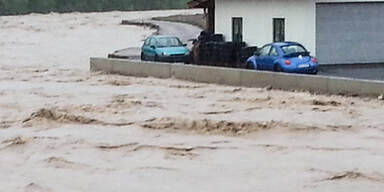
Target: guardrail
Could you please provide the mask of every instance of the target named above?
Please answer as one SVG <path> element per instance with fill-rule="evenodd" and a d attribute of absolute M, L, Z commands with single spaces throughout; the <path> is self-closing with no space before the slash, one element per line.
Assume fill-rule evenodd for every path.
<path fill-rule="evenodd" d="M 294 74 L 279 73 L 226 68 L 178 64 L 147 62 L 118 59 L 90 58 L 90 67 L 91 71 L 102 71 L 108 73 L 141 77 L 172 78 L 183 80 L 205 83 L 211 83 L 235 86 L 256 87 L 265 87 L 270 86 L 275 89 L 292 90 L 303 90 L 325 94 L 338 94 L 364 96 L 378 96 L 384 94 L 384 82 L 378 81 L 350 79 L 351 78 L 343 78 L 319 76 Z"/>

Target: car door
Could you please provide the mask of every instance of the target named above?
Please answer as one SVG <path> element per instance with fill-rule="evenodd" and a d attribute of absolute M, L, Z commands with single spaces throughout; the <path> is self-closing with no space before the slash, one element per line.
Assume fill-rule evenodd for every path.
<path fill-rule="evenodd" d="M 142 49 L 144 49 L 143 53 L 144 51 L 146 58 L 148 58 L 150 60 L 154 60 L 156 55 L 156 39 L 154 38 L 150 38 L 148 43 L 149 44 Z"/>
<path fill-rule="evenodd" d="M 267 66 L 268 62 L 267 63 L 269 55 L 272 45 L 271 47 L 271 45 L 268 45 L 264 46 L 264 47 L 260 49 L 259 54 L 256 59 L 257 67 L 258 69 L 263 70 L 268 70 L 268 64 Z"/>
<path fill-rule="evenodd" d="M 149 43 L 151 39 L 152 38 L 147 38 L 144 43 L 141 49 L 142 55 L 143 56 L 142 59 L 146 60 L 148 58 L 147 54 L 149 47 Z"/>
<path fill-rule="evenodd" d="M 267 69 L 267 70 L 272 71 L 274 70 L 274 65 L 276 60 L 278 59 L 279 55 L 277 48 L 274 46 L 272 46 L 268 55 L 268 56 L 265 57 L 265 65 Z"/>

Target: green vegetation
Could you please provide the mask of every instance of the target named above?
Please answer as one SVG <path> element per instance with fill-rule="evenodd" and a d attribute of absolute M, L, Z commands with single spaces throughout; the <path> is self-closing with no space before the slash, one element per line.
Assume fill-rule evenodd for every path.
<path fill-rule="evenodd" d="M 74 11 L 85 12 L 96 12 L 117 10 L 122 11 L 148 10 L 159 9 L 169 9 L 186 8 L 186 4 L 188 0 L 0 0 L 0 15 L 14 15 L 19 14 L 38 13 L 61 12 L 70 12 Z"/>

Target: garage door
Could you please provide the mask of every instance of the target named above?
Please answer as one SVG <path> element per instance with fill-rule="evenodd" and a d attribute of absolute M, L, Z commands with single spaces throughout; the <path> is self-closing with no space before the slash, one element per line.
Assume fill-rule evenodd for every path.
<path fill-rule="evenodd" d="M 320 3 L 316 4 L 316 54 L 321 64 L 333 64 L 356 63 L 371 63 L 384 62 L 384 3 L 378 3 Z"/>

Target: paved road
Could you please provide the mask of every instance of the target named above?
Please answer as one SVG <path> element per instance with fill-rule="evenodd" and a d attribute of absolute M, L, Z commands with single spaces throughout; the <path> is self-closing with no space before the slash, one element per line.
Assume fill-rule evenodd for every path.
<path fill-rule="evenodd" d="M 342 77 L 359 79 L 374 80 L 384 81 L 384 64 L 367 64 L 363 65 L 357 64 L 359 65 L 341 65 L 325 66 L 321 67 L 320 70 L 319 75 L 329 76 Z"/>
<path fill-rule="evenodd" d="M 190 39 L 198 38 L 197 37 L 200 33 L 202 29 L 198 27 L 192 25 L 180 23 L 172 22 L 161 21 L 149 20 L 147 20 L 142 22 L 146 22 L 151 23 L 158 25 L 159 29 L 158 34 L 161 35 L 173 35 L 179 37 L 182 42 L 186 43 Z M 109 56 L 123 58 L 135 59 L 139 59 L 140 57 L 140 48 L 138 47 L 130 47 L 132 48 L 121 49 L 123 50 L 118 50 Z"/>

